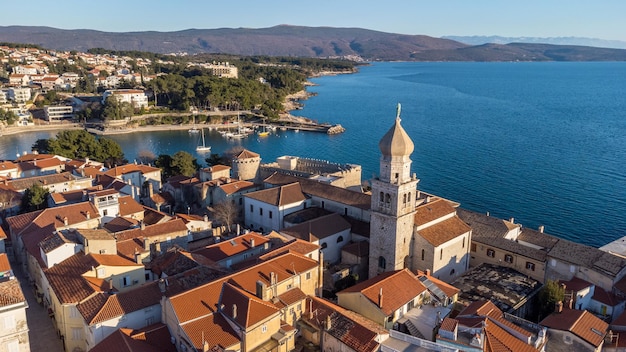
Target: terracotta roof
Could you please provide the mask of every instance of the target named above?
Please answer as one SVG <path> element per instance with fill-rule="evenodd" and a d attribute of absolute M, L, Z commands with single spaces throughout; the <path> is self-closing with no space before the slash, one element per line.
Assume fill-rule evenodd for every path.
<path fill-rule="evenodd" d="M 81 223 L 88 221 L 87 216 L 88 212 L 92 220 L 100 217 L 98 210 L 91 202 L 82 202 L 63 206 L 48 208 L 43 210 L 14 216 L 7 219 L 7 222 L 13 233 L 21 234 L 36 230 L 51 225 L 55 228 L 76 227 L 80 227 Z M 64 224 L 64 217 L 67 217 L 68 225 Z"/>
<path fill-rule="evenodd" d="M 257 187 L 253 182 L 242 180 L 238 181 L 236 181 L 220 185 L 219 187 L 224 191 L 224 193 L 228 195 L 236 193 L 248 189 Z"/>
<path fill-rule="evenodd" d="M 79 302 L 93 294 L 99 290 L 82 276 L 100 265 L 117 266 L 135 266 L 139 265 L 116 255 L 84 254 L 83 252 L 79 252 L 60 263 L 44 271 L 51 288 L 54 292 L 59 300 L 62 304 Z"/>
<path fill-rule="evenodd" d="M 133 214 L 142 213 L 144 209 L 142 205 L 136 201 L 130 196 L 119 197 L 119 206 L 120 216 L 129 216 Z"/>
<path fill-rule="evenodd" d="M 211 314 L 200 318 L 180 324 L 185 333 L 190 339 L 191 344 L 198 350 L 203 350 L 203 342 L 208 342 L 210 351 L 216 347 L 225 350 L 231 350 L 235 351 L 240 349 L 238 347 L 232 348 L 231 347 L 240 345 L 240 339 L 237 334 L 225 318 L 220 314 Z"/>
<path fill-rule="evenodd" d="M 584 340 L 596 348 L 601 345 L 608 330 L 608 324 L 587 311 L 585 309 L 584 311 L 572 309 L 563 309 L 562 313 L 553 313 L 539 323 L 548 328 L 570 332 Z"/>
<path fill-rule="evenodd" d="M 257 158 L 261 155 L 258 154 L 253 152 L 246 149 L 243 149 L 240 153 L 235 156 L 235 159 L 240 159 Z"/>
<path fill-rule="evenodd" d="M 301 302 L 306 298 L 306 295 L 300 288 L 296 287 L 290 290 L 289 290 L 278 296 L 279 301 L 286 306 L 288 306 Z"/>
<path fill-rule="evenodd" d="M 244 196 L 253 199 L 276 206 L 283 206 L 304 201 L 308 198 L 302 193 L 301 186 L 297 183 L 287 185 L 281 186 L 244 194 Z"/>
<path fill-rule="evenodd" d="M 217 172 L 226 170 L 230 170 L 232 168 L 229 166 L 218 164 L 205 168 L 210 172 Z"/>
<path fill-rule="evenodd" d="M 0 272 L 6 272 L 11 270 L 11 267 L 9 262 L 8 257 L 6 253 L 0 253 Z"/>
<path fill-rule="evenodd" d="M 100 293 L 78 304 L 77 308 L 83 317 L 87 325 L 91 325 L 104 322 L 154 305 L 159 305 L 162 295 L 158 286 L 158 282 L 152 282 L 143 285 L 131 290 L 112 295 L 105 293 Z"/>
<path fill-rule="evenodd" d="M 230 267 L 234 270 L 239 270 L 259 263 L 290 252 L 297 253 L 306 256 L 315 251 L 319 251 L 320 246 L 300 239 L 295 239 L 289 242 L 260 255 L 260 256 L 235 264 Z M 271 237 L 271 234 L 265 237 Z"/>
<path fill-rule="evenodd" d="M 166 324 L 158 323 L 139 330 L 134 330 L 125 328 L 121 328 L 115 331 L 89 350 L 95 352 L 108 352 L 112 351 L 121 352 L 176 352 L 176 347 L 170 341 L 171 336 Z"/>
<path fill-rule="evenodd" d="M 161 169 L 145 165 L 129 164 L 125 165 L 119 166 L 107 170 L 104 174 L 110 176 L 115 177 L 130 173 L 137 172 L 144 174 L 150 172 L 159 171 Z"/>
<path fill-rule="evenodd" d="M 0 283 L 0 307 L 3 307 L 15 304 L 21 303 L 25 303 L 26 300 L 21 288 L 20 283 L 17 279 L 13 278 Z"/>
<path fill-rule="evenodd" d="M 307 309 L 301 318 L 307 323 L 317 328 L 325 330 L 327 321 L 330 320 L 330 328 L 326 332 L 350 348 L 350 350 L 358 352 L 369 352 L 378 351 L 379 347 L 377 340 L 384 340 L 380 335 L 387 335 L 388 331 L 366 318 L 323 299 L 315 297 L 307 297 Z"/>
<path fill-rule="evenodd" d="M 143 229 L 140 228 L 132 229 L 116 233 L 115 236 L 118 241 L 141 237 L 146 238 L 165 235 L 170 234 L 186 232 L 187 228 L 184 222 L 180 219 L 172 219 L 172 220 L 162 223 L 147 226 Z"/>
<path fill-rule="evenodd" d="M 65 183 L 69 181 L 73 181 L 75 178 L 71 173 L 67 172 L 62 173 L 19 178 L 8 181 L 7 184 L 17 190 L 23 190 L 29 188 L 34 185 L 42 186 Z"/>
<path fill-rule="evenodd" d="M 604 304 L 608 306 L 614 307 L 621 303 L 623 300 L 618 297 L 614 294 L 605 290 L 600 287 L 596 286 L 594 290 L 594 294 L 592 298 L 594 300 Z"/>
<path fill-rule="evenodd" d="M 388 316 L 408 302 L 412 300 L 420 294 L 426 291 L 426 287 L 412 274 L 406 269 L 396 271 L 386 272 L 375 277 L 362 282 L 337 293 L 337 295 L 349 293 L 354 293 L 359 292 L 373 303 L 380 308 L 383 313 Z M 379 294 L 382 289 L 383 296 L 382 307 L 379 306 Z"/>
<path fill-rule="evenodd" d="M 619 315 L 611 324 L 611 326 L 626 326 L 626 311 L 625 311 Z"/>
<path fill-rule="evenodd" d="M 415 226 L 420 226 L 428 223 L 450 214 L 455 213 L 455 209 L 450 203 L 443 199 L 437 199 L 421 205 L 416 208 L 416 212 L 414 218 Z"/>
<path fill-rule="evenodd" d="M 432 245 L 435 247 L 439 246 L 459 236 L 469 232 L 472 229 L 457 216 L 453 217 L 422 229 L 416 232 L 425 239 Z"/>
<path fill-rule="evenodd" d="M 217 312 L 219 298 L 222 291 L 222 284 L 229 280 L 232 283 L 251 294 L 256 292 L 257 280 L 269 286 L 269 278 L 271 271 L 276 275 L 278 284 L 294 275 L 294 271 L 299 273 L 313 269 L 319 265 L 316 261 L 295 253 L 285 253 L 285 254 L 213 281 L 170 298 L 171 303 L 181 324 L 185 322 Z"/>
<path fill-rule="evenodd" d="M 492 324 L 487 323 L 484 330 L 485 334 L 484 351 L 489 352 L 504 352 L 508 351 L 513 352 L 536 352 L 539 351 L 532 346 L 523 342 L 523 341 L 519 339 L 496 324 L 492 323 Z"/>
<path fill-rule="evenodd" d="M 558 281 L 559 284 L 563 284 L 565 285 L 565 289 L 567 292 L 571 291 L 575 291 L 576 293 L 584 289 L 589 288 L 594 285 L 582 279 L 575 277 L 574 276 L 571 280 L 567 281 L 561 281 L 563 280 Z"/>
<path fill-rule="evenodd" d="M 268 319 L 274 315 L 279 314 L 280 310 L 270 302 L 266 302 L 252 294 L 249 293 L 244 290 L 237 287 L 230 282 L 227 282 L 222 285 L 222 291 L 219 306 L 222 312 L 228 319 L 237 323 L 240 327 L 247 328 L 255 325 L 260 322 Z"/>
<path fill-rule="evenodd" d="M 14 163 L 10 161 L 0 161 L 0 170 L 5 171 L 3 170 L 8 170 L 17 169 L 17 165 Z"/>
<path fill-rule="evenodd" d="M 451 331 L 449 332 L 454 332 L 457 327 L 458 327 L 459 321 L 455 319 L 447 317 L 445 317 L 442 322 L 441 327 L 440 325 L 440 330 Z"/>
<path fill-rule="evenodd" d="M 209 267 L 215 267 L 213 262 L 201 255 L 188 252 L 173 246 L 165 252 L 152 259 L 151 263 L 151 271 L 160 277 L 163 272 L 168 276 L 172 276 L 176 274 L 184 272 L 202 265 Z"/>
<path fill-rule="evenodd" d="M 139 253 L 150 252 L 144 248 L 144 243 L 143 239 L 137 238 L 132 239 L 124 240 L 120 241 L 116 241 L 116 246 L 117 254 L 126 259 L 131 261 L 135 261 L 135 254 Z"/>
<path fill-rule="evenodd" d="M 121 217 L 117 217 L 103 225 L 104 228 L 113 233 L 128 230 L 135 227 L 139 226 L 139 221 L 131 218 Z"/>
<path fill-rule="evenodd" d="M 308 195 L 326 199 L 365 210 L 369 210 L 371 206 L 371 195 L 331 185 L 317 181 L 279 173 L 275 173 L 264 180 L 265 183 L 273 185 L 283 185 L 298 182 L 301 186 L 302 192 Z"/>
<path fill-rule="evenodd" d="M 233 238 L 227 241 L 224 241 L 193 251 L 193 253 L 201 255 L 212 261 L 217 262 L 240 253 L 245 252 L 262 245 L 270 241 L 267 238 L 255 232 L 250 232 Z M 252 247 L 252 241 L 254 241 L 254 247 Z"/>
<path fill-rule="evenodd" d="M 350 224 L 340 215 L 335 213 L 334 213 L 298 224 L 282 230 L 282 233 L 307 241 L 314 242 L 336 234 L 343 231 L 351 229 Z"/>
<path fill-rule="evenodd" d="M 39 246 L 44 253 L 48 253 L 61 246 L 68 242 L 67 240 L 61 233 L 57 231 L 51 235 L 39 242 Z"/>

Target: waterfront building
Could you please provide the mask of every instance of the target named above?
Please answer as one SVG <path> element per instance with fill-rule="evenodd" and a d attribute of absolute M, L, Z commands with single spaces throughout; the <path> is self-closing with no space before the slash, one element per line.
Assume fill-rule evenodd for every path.
<path fill-rule="evenodd" d="M 125 102 L 128 103 L 135 108 L 148 108 L 148 98 L 143 90 L 131 89 L 116 89 L 114 90 L 106 90 L 103 94 L 102 101 L 103 105 L 107 98 L 111 96 L 116 98 L 119 103 Z M 119 82 L 119 81 L 108 84 L 108 86 L 116 86 Z M 114 75 L 109 77 L 115 77 Z"/>
<path fill-rule="evenodd" d="M 27 87 L 22 88 L 18 88 L 14 87 L 8 89 L 8 95 L 9 99 L 17 103 L 24 103 L 29 100 L 31 99 L 31 89 Z M 28 83 L 24 84 L 22 85 L 28 85 Z"/>
<path fill-rule="evenodd" d="M 54 106 L 44 106 L 45 117 L 48 122 L 52 123 L 56 123 L 61 122 L 64 120 L 71 120 L 74 116 L 74 111 L 72 105 L 58 105 Z"/>

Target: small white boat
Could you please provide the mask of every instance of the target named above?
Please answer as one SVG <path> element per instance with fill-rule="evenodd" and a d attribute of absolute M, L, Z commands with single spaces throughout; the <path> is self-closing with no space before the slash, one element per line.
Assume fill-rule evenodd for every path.
<path fill-rule="evenodd" d="M 202 129 L 202 135 L 201 133 L 202 139 L 201 137 L 202 143 L 203 144 L 196 146 L 196 151 L 199 152 L 208 152 L 211 150 L 211 146 L 206 146 L 205 140 L 204 129 Z"/>

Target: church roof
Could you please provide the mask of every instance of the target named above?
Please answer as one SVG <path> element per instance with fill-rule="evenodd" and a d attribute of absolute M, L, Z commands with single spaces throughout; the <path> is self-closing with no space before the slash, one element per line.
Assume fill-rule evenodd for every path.
<path fill-rule="evenodd" d="M 414 145 L 411 139 L 400 124 L 399 111 L 395 123 L 382 138 L 379 143 L 379 148 L 383 156 L 389 157 L 398 156 L 408 156 L 414 151 Z"/>

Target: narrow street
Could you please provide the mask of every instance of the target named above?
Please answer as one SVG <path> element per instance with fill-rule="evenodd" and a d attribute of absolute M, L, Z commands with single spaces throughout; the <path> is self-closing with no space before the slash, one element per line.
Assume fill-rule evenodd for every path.
<path fill-rule="evenodd" d="M 29 285 L 25 275 L 22 271 L 20 266 L 14 262 L 11 263 L 14 273 L 19 281 L 23 292 L 28 304 L 28 308 L 26 310 L 27 322 L 29 330 L 30 351 L 60 352 L 64 351 L 62 342 L 57 335 L 46 309 L 36 301 L 32 287 Z"/>

